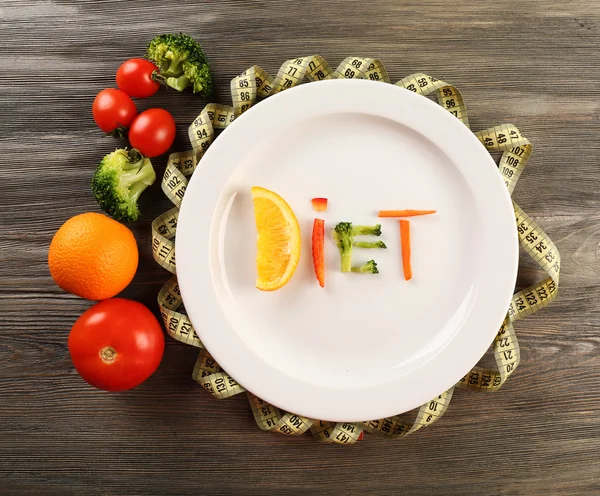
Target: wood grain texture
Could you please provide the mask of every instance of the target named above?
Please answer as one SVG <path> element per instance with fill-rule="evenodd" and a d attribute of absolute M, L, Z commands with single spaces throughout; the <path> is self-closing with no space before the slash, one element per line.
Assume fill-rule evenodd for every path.
<path fill-rule="evenodd" d="M 261 1 L 59 1 L 0 0 L 0 388 L 0 494 L 472 494 L 600 494 L 600 165 L 599 161 L 600 73 L 600 21 L 597 0 L 484 2 L 395 0 Z M 244 396 L 217 402 L 204 393 L 190 378 L 196 351 L 169 339 L 163 364 L 152 378 L 136 390 L 113 396 L 87 387 L 72 368 L 66 344 L 69 327 L 90 303 L 59 291 L 50 278 L 45 259 L 52 234 L 68 217 L 97 207 L 87 185 L 97 161 L 117 145 L 97 131 L 89 111 L 94 96 L 101 88 L 114 85 L 113 74 L 122 60 L 140 55 L 154 34 L 182 30 L 201 41 L 211 61 L 216 89 L 211 100 L 229 103 L 228 80 L 255 62 L 273 73 L 284 59 L 319 52 L 333 65 L 352 54 L 382 58 L 394 80 L 419 70 L 458 85 L 466 101 L 473 130 L 511 121 L 534 143 L 534 153 L 514 195 L 518 203 L 549 233 L 563 255 L 560 297 L 550 308 L 516 324 L 522 351 L 521 366 L 499 393 L 489 395 L 457 392 L 448 413 L 438 424 L 394 443 L 370 435 L 353 447 L 319 446 L 309 435 L 298 438 L 264 434 L 255 425 Z M 133 283 L 123 294 L 154 308 L 156 294 L 168 275 L 151 260 L 150 221 L 170 205 L 157 186 L 142 199 L 143 219 L 133 227 L 141 249 L 141 265 Z M 186 127 L 207 101 L 191 95 L 163 92 L 138 107 L 163 106 L 173 112 L 179 127 L 175 150 L 186 147 Z M 525 257 L 518 284 L 524 286 L 541 275 Z M 161 175 L 165 160 L 155 160 Z"/>

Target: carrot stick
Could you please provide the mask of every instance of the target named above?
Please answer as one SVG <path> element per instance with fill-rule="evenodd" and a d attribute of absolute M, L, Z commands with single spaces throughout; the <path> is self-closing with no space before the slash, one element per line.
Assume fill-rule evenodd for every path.
<path fill-rule="evenodd" d="M 407 209 L 409 210 L 380 210 L 377 216 L 381 218 L 388 217 L 408 217 L 426 215 L 432 214 L 436 213 L 436 210 L 413 210 Z"/>
<path fill-rule="evenodd" d="M 406 282 L 412 278 L 412 273 L 410 257 L 411 255 L 410 232 L 410 222 L 406 220 L 400 220 L 400 230 L 401 242 L 402 260 L 404 276 Z"/>

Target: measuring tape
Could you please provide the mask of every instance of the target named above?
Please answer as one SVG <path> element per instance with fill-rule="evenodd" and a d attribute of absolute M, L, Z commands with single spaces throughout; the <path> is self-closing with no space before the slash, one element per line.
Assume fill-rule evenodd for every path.
<path fill-rule="evenodd" d="M 483 392 L 497 391 L 519 365 L 520 351 L 513 322 L 545 307 L 556 297 L 560 271 L 560 255 L 556 247 L 543 230 L 513 201 L 518 237 L 521 245 L 547 275 L 544 279 L 516 293 L 513 297 L 502 325 L 491 346 L 496 368 L 474 367 L 453 387 L 420 407 L 415 414 L 411 412 L 402 415 L 356 423 L 336 423 L 312 419 L 283 411 L 246 391 L 257 424 L 262 430 L 290 435 L 300 435 L 309 430 L 321 442 L 352 444 L 361 439 L 364 431 L 392 438 L 400 438 L 434 423 L 446 412 L 455 388 Z M 347 57 L 334 71 L 322 57 L 316 55 L 286 60 L 274 78 L 256 65 L 231 80 L 232 105 L 208 104 L 188 129 L 192 150 L 170 154 L 162 182 L 162 190 L 175 206 L 152 222 L 152 240 L 153 256 L 156 262 L 172 274 L 176 273 L 175 238 L 179 210 L 188 182 L 199 161 L 215 138 L 216 131 L 224 129 L 240 115 L 256 104 L 258 100 L 301 84 L 304 80 L 315 81 L 331 79 L 364 79 L 391 84 L 389 76 L 382 62 L 373 58 Z M 176 278 L 174 274 L 159 292 L 158 302 L 167 333 L 179 341 L 201 349 L 191 376 L 215 398 L 222 399 L 242 393 L 245 389 L 224 371 L 205 348 L 195 332 L 187 315 L 178 311 L 183 302 Z M 474 133 L 490 152 L 501 152 L 499 170 L 511 195 L 532 152 L 532 145 L 513 124 L 505 124 Z M 396 85 L 424 96 L 435 95 L 438 103 L 467 126 L 469 122 L 464 101 L 458 89 L 452 85 L 422 73 L 416 73 L 400 80 Z"/>

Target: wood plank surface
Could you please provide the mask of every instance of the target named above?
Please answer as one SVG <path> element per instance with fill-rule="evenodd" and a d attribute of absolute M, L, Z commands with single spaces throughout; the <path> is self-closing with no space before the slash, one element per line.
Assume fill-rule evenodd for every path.
<path fill-rule="evenodd" d="M 240 0 L 155 2 L 0 0 L 0 351 L 0 494 L 390 494 L 427 495 L 600 494 L 600 56 L 600 18 L 597 0 L 501 2 L 386 0 L 271 1 Z M 367 435 L 361 443 L 347 447 L 320 445 L 309 435 L 295 438 L 260 432 L 244 396 L 216 402 L 190 379 L 197 351 L 168 339 L 164 360 L 156 374 L 139 388 L 122 394 L 107 394 L 88 387 L 72 368 L 66 344 L 70 326 L 91 303 L 60 291 L 50 278 L 46 262 L 48 245 L 55 230 L 70 216 L 98 208 L 87 186 L 96 163 L 117 145 L 95 127 L 90 110 L 95 93 L 114 84 L 113 74 L 124 59 L 143 54 L 146 44 L 156 33 L 187 31 L 201 42 L 211 62 L 216 90 L 210 100 L 229 104 L 229 80 L 254 63 L 274 74 L 283 60 L 319 52 L 334 66 L 349 54 L 382 58 L 394 81 L 418 70 L 458 85 L 467 103 L 473 131 L 511 121 L 534 143 L 534 153 L 513 197 L 553 238 L 563 257 L 560 296 L 548 309 L 515 324 L 523 354 L 520 368 L 499 392 L 488 395 L 457 391 L 447 415 L 434 426 L 396 442 Z M 168 274 L 153 262 L 149 245 L 151 219 L 171 206 L 157 186 L 145 193 L 141 203 L 143 218 L 132 227 L 141 249 L 140 267 L 132 285 L 122 294 L 155 308 L 155 296 Z M 158 106 L 170 109 L 179 125 L 175 149 L 186 148 L 186 127 L 208 101 L 192 95 L 163 91 L 151 99 L 137 102 L 140 109 Z M 524 256 L 518 284 L 523 287 L 541 275 Z M 165 158 L 154 161 L 161 176 Z"/>

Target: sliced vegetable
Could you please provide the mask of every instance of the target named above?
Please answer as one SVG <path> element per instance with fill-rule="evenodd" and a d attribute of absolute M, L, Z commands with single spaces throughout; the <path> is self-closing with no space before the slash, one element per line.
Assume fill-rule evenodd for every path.
<path fill-rule="evenodd" d="M 369 226 L 361 226 L 363 225 L 354 226 L 349 222 L 342 222 L 337 224 L 333 231 L 333 237 L 340 252 L 341 258 L 341 272 L 348 272 L 352 271 L 352 248 L 354 244 L 354 237 L 360 235 L 373 235 L 377 236 L 381 235 L 381 225 Z M 375 246 L 367 246 L 370 248 Z"/>
<path fill-rule="evenodd" d="M 141 113 L 132 123 L 129 132 L 129 140 L 132 147 L 140 151 L 141 154 L 147 157 L 156 157 L 163 154 L 168 151 L 174 141 L 176 129 L 175 122 L 171 114 L 166 110 L 159 108 L 152 108 Z"/>
<path fill-rule="evenodd" d="M 149 159 L 142 157 L 137 150 L 118 149 L 104 157 L 95 171 L 91 184 L 92 193 L 104 211 L 117 220 L 127 222 L 133 222 L 137 220 L 140 214 L 137 202 L 141 194 L 149 185 L 153 184 L 156 178 L 155 172 Z"/>
<path fill-rule="evenodd" d="M 359 225 L 351 227 L 355 236 L 362 235 L 368 235 L 381 236 L 381 226 L 382 225 L 378 224 L 373 226 L 365 226 Z"/>
<path fill-rule="evenodd" d="M 318 281 L 321 287 L 324 287 L 325 281 L 324 243 L 324 220 L 322 219 L 315 218 L 313 223 L 312 240 L 312 251 L 315 274 Z"/>
<path fill-rule="evenodd" d="M 194 93 L 199 93 L 203 96 L 209 95 L 212 89 L 211 72 L 204 53 L 200 45 L 190 36 L 186 34 L 181 33 L 177 34 L 163 34 L 152 39 L 147 49 L 147 57 L 159 67 L 159 71 L 152 74 L 155 80 L 181 92 L 188 87 L 192 87 Z"/>
<path fill-rule="evenodd" d="M 350 272 L 352 267 L 352 247 L 354 239 L 354 235 L 352 227 L 352 223 L 346 222 L 341 222 L 336 225 L 333 232 L 333 236 L 339 250 L 341 258 L 341 272 Z"/>
<path fill-rule="evenodd" d="M 94 119 L 99 128 L 106 133 L 113 136 L 124 137 L 127 129 L 138 114 L 137 110 L 133 101 L 125 92 L 112 88 L 107 88 L 98 93 L 93 103 L 92 110 Z"/>
<path fill-rule="evenodd" d="M 153 79 L 153 73 L 158 70 L 157 66 L 147 59 L 139 58 L 134 58 L 126 61 L 117 69 L 116 77 L 117 87 L 131 97 L 144 98 L 151 96 L 157 92 L 161 85 Z"/>
<path fill-rule="evenodd" d="M 406 282 L 412 278 L 411 259 L 410 261 L 411 255 L 410 228 L 410 221 L 406 220 L 400 220 L 400 230 L 401 244 L 402 260 L 404 276 Z"/>
<path fill-rule="evenodd" d="M 388 217 L 410 217 L 415 216 L 428 215 L 436 213 L 436 210 L 412 210 L 409 209 L 405 210 L 380 210 L 377 216 L 381 218 Z"/>
<path fill-rule="evenodd" d="M 311 201 L 313 209 L 313 210 L 321 212 L 321 211 L 325 211 L 327 210 L 328 202 L 327 198 L 313 198 Z"/>
<path fill-rule="evenodd" d="M 368 248 L 366 249 L 378 248 L 387 249 L 387 247 L 383 241 L 378 241 L 376 242 L 355 242 L 354 241 L 353 246 L 359 248 Z"/>
<path fill-rule="evenodd" d="M 353 272 L 360 273 L 368 273 L 377 274 L 379 273 L 376 262 L 373 260 L 369 260 L 368 262 L 361 267 L 352 267 L 351 271 Z"/>

